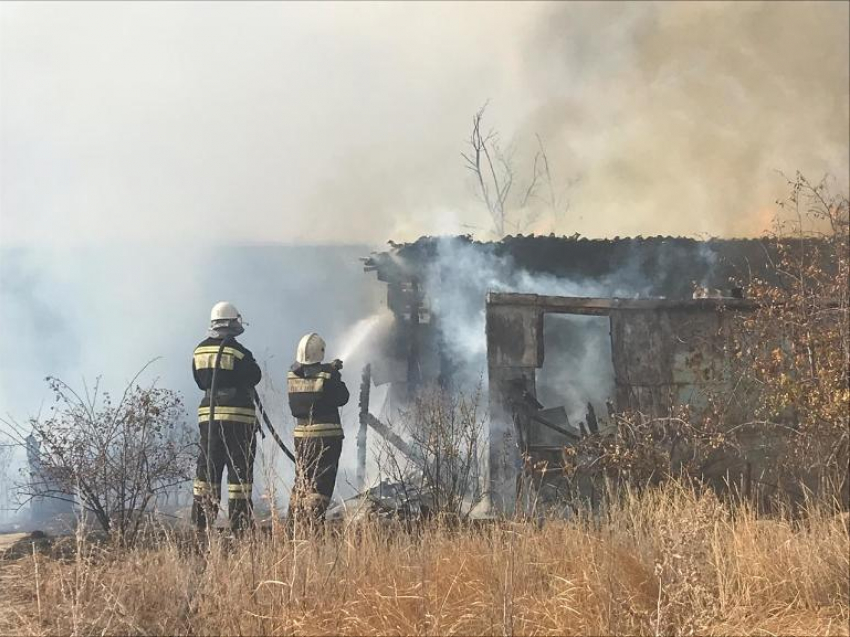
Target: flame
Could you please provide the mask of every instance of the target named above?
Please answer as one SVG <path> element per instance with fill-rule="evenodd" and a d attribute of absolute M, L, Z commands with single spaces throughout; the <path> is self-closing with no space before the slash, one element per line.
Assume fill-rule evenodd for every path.
<path fill-rule="evenodd" d="M 773 205 L 768 205 L 757 210 L 753 217 L 753 229 L 758 236 L 762 236 L 768 233 L 774 229 L 775 224 L 777 217 L 777 208 Z"/>

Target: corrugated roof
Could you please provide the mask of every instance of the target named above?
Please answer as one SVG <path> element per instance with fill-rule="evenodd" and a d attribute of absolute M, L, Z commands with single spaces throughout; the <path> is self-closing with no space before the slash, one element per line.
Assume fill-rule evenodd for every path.
<path fill-rule="evenodd" d="M 376 272 L 380 281 L 401 282 L 421 277 L 426 268 L 435 262 L 439 253 L 445 254 L 455 247 L 479 250 L 496 258 L 510 260 L 510 266 L 533 274 L 540 273 L 577 280 L 584 279 L 600 279 L 616 273 L 632 272 L 633 280 L 648 279 L 650 287 L 659 294 L 689 296 L 695 281 L 718 287 L 726 286 L 730 278 L 745 278 L 753 274 L 765 275 L 771 241 L 758 238 L 701 238 L 662 235 L 596 239 L 579 236 L 533 235 L 509 235 L 500 241 L 478 241 L 468 235 L 450 236 L 425 236 L 411 243 L 390 243 L 390 249 L 384 252 L 376 252 L 364 259 L 364 270 Z M 441 266 L 451 268 L 451 262 L 442 261 Z"/>

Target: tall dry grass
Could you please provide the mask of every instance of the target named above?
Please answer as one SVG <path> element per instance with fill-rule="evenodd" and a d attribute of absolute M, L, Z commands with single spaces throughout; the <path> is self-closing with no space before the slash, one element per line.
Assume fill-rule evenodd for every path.
<path fill-rule="evenodd" d="M 571 521 L 509 522 L 460 529 L 434 524 L 412 531 L 364 523 L 312 538 L 288 539 L 282 529 L 225 547 L 215 540 L 209 554 L 186 553 L 174 538 L 166 538 L 153 547 L 122 550 L 94 545 L 81 536 L 64 561 L 35 553 L 0 565 L 0 634 L 477 634 L 847 634 L 850 617 L 850 554 L 847 519 L 814 504 L 803 517 L 761 518 L 745 507 L 726 505 L 710 493 L 697 493 L 673 483 L 660 489 L 622 498 L 602 516 Z"/>

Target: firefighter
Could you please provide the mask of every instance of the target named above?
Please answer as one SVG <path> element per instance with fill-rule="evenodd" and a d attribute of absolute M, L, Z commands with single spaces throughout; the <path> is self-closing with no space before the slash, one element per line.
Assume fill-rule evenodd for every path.
<path fill-rule="evenodd" d="M 244 331 L 241 314 L 230 302 L 219 302 L 212 309 L 208 337 L 199 344 L 194 351 L 192 368 L 195 381 L 204 394 L 198 410 L 200 446 L 194 490 L 192 518 L 198 531 L 203 531 L 214 522 L 218 510 L 223 472 L 227 467 L 229 521 L 232 531 L 238 535 L 250 525 L 252 517 L 252 482 L 255 435 L 258 427 L 252 395 L 254 386 L 261 380 L 261 371 L 250 351 L 234 339 Z"/>
<path fill-rule="evenodd" d="M 295 361 L 288 373 L 288 395 L 291 412 L 296 421 L 294 436 L 296 463 L 296 478 L 290 502 L 290 520 L 298 512 L 302 512 L 312 521 L 322 521 L 333 493 L 344 436 L 338 409 L 349 401 L 349 392 L 341 377 L 342 361 L 335 360 L 328 364 L 322 363 L 325 353 L 325 341 L 317 334 L 311 333 L 304 336 L 298 344 Z"/>

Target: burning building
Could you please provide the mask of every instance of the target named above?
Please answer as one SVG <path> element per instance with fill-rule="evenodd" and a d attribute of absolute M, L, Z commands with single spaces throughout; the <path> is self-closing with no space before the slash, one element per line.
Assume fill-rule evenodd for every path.
<path fill-rule="evenodd" d="M 768 276 L 769 253 L 763 241 L 752 239 L 696 239 L 661 237 L 597 240 L 575 237 L 517 236 L 497 242 L 477 242 L 468 237 L 426 238 L 366 257 L 363 267 L 387 284 L 387 306 L 395 319 L 370 366 L 372 383 L 389 386 L 384 414 L 404 407 L 422 386 L 437 385 L 454 391 L 484 379 L 489 402 L 488 455 L 484 489 L 494 510 L 513 510 L 514 486 L 522 456 L 557 467 L 561 450 L 587 432 L 595 432 L 606 413 L 632 409 L 661 416 L 677 404 L 698 405 L 707 387 L 720 392 L 725 381 L 721 352 L 728 332 L 727 310 L 748 311 L 753 306 L 732 283 Z M 364 462 L 367 425 L 386 436 L 369 410 L 368 396 L 361 420 L 360 457 Z"/>

